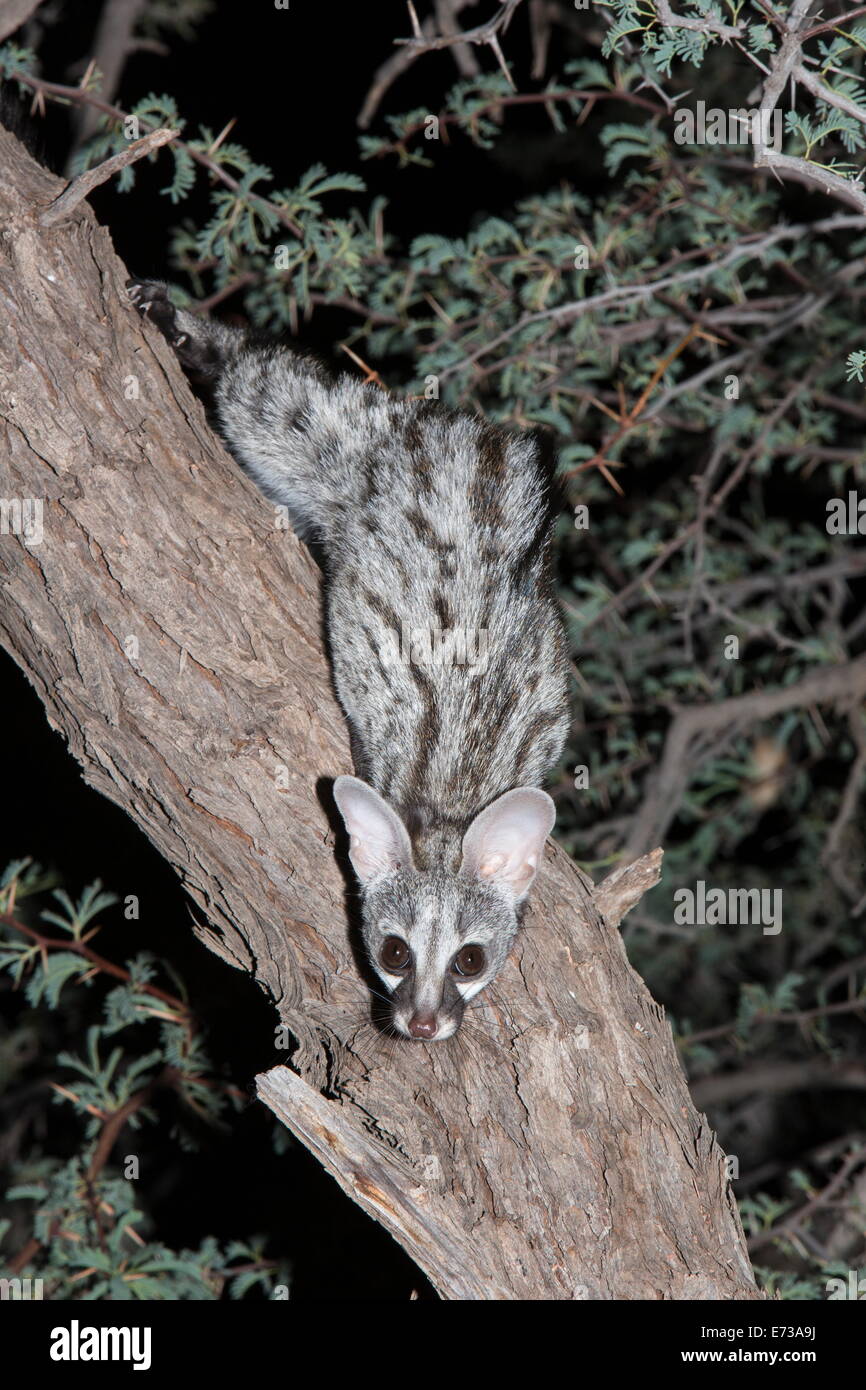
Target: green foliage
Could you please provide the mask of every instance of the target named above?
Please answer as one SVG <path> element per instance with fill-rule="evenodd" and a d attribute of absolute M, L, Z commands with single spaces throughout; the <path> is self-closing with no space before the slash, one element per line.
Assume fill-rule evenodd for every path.
<path fill-rule="evenodd" d="M 33 909 L 51 885 L 37 865 L 20 860 L 8 867 L 0 882 L 0 969 L 23 992 L 31 1009 L 1 1040 L 0 1101 L 12 1105 L 35 1037 L 51 1039 L 57 1027 L 85 1040 L 83 1050 L 63 1049 L 43 1057 L 55 1104 L 74 1115 L 80 1143 L 70 1158 L 61 1142 L 52 1143 L 52 1125 L 46 1114 L 47 1141 L 41 1149 L 17 1156 L 13 1145 L 0 1233 L 0 1251 L 8 1262 L 22 1246 L 29 1257 L 14 1266 L 19 1277 L 43 1279 L 45 1297 L 76 1300 L 233 1299 L 253 1294 L 269 1297 L 276 1285 L 289 1285 L 289 1273 L 265 1257 L 263 1238 L 221 1244 L 209 1236 L 195 1249 L 170 1250 L 159 1238 L 139 1196 L 137 1174 L 117 1171 L 110 1160 L 116 1138 L 125 1135 L 128 1155 L 131 1134 L 158 1122 L 153 1100 L 170 1092 L 178 1103 L 172 1136 L 182 1148 L 194 1147 L 201 1125 L 224 1125 L 226 1112 L 238 1107 L 238 1095 L 213 1072 L 202 1036 L 183 999 L 166 990 L 166 968 L 143 952 L 116 971 L 91 945 L 100 918 L 117 900 L 97 883 L 85 889 L 77 903 L 61 888 L 50 895 L 60 908 Z"/>
<path fill-rule="evenodd" d="M 864 370 L 866 370 L 866 351 L 862 350 L 856 350 L 848 355 L 846 366 L 847 368 L 847 380 L 855 379 L 861 382 L 864 380 Z"/>
<path fill-rule="evenodd" d="M 693 91 L 696 69 L 704 80 L 712 50 L 730 40 L 719 27 L 738 25 L 740 48 L 761 56 L 764 66 L 779 51 L 780 29 L 767 19 L 769 11 L 755 0 L 745 3 L 704 4 L 702 0 L 694 0 L 677 8 L 689 22 L 700 22 L 700 28 L 665 27 L 652 0 L 598 0 L 599 7 L 610 11 L 611 22 L 601 48 L 605 56 L 633 54 L 637 47 L 662 79 L 678 80 L 681 67 L 693 70 L 686 85 Z M 798 108 L 786 111 L 785 128 L 793 138 L 785 151 L 856 182 L 858 167 L 841 161 L 831 150 L 838 142 L 850 154 L 864 147 L 863 120 L 818 96 L 814 100 L 806 89 L 797 86 Z M 815 71 L 832 93 L 864 109 L 863 55 L 866 44 L 866 27 L 861 23 L 850 30 L 816 39 L 815 47 L 822 60 Z M 735 109 L 753 104 L 744 99 L 756 71 L 745 69 L 738 87 L 728 88 L 706 104 Z M 784 7 L 771 13 L 781 26 L 784 22 Z M 813 103 L 819 119 L 815 120 L 805 108 L 806 102 Z M 697 94 L 702 95 L 707 85 L 703 83 Z M 839 70 L 843 61 L 848 70 Z"/>

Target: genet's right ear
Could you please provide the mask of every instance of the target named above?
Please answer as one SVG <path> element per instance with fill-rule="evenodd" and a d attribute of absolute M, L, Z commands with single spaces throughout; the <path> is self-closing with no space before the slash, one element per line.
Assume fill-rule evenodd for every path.
<path fill-rule="evenodd" d="M 350 837 L 349 856 L 360 882 L 366 884 L 373 879 L 402 867 L 412 867 L 412 850 L 408 833 L 401 819 L 379 794 L 360 779 L 350 776 L 339 776 L 333 784 L 334 798 Z"/>
<path fill-rule="evenodd" d="M 556 812 L 555 805 L 548 794 L 537 788 L 527 787 L 507 791 L 476 816 L 463 838 L 461 874 L 499 885 L 506 889 L 517 902 L 526 895 L 534 879 L 543 854 L 545 841 L 555 822 Z"/>

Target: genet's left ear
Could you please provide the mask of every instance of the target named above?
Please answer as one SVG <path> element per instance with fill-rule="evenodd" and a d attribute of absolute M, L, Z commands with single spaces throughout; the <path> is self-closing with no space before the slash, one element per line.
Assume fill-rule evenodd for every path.
<path fill-rule="evenodd" d="M 335 780 L 333 790 L 335 802 L 342 816 L 350 837 L 349 857 L 361 883 L 365 885 L 373 879 L 392 872 L 399 868 L 412 866 L 412 850 L 409 835 L 401 819 L 376 791 L 359 778 L 343 775 Z"/>
<path fill-rule="evenodd" d="M 505 886 L 517 901 L 528 892 L 538 868 L 546 839 L 553 827 L 556 815 L 554 803 L 546 793 L 536 788 L 519 788 L 503 794 L 476 817 L 464 835 L 461 874 Z"/>

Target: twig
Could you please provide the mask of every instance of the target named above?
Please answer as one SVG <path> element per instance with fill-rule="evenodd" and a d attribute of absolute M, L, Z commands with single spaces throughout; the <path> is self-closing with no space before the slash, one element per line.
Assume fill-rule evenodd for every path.
<path fill-rule="evenodd" d="M 801 30 L 813 0 L 794 0 L 781 42 L 770 63 L 770 74 L 764 85 L 759 110 L 759 117 L 754 126 L 755 168 L 768 168 L 778 176 L 783 173 L 806 185 L 834 196 L 862 212 L 866 212 L 866 193 L 855 183 L 806 159 L 777 152 L 765 143 L 764 135 L 770 124 L 763 117 L 771 117 L 790 78 L 795 77 L 800 61 L 804 36 Z M 836 95 L 827 90 L 827 95 L 821 98 L 838 105 Z"/>
<path fill-rule="evenodd" d="M 95 37 L 92 62 L 100 77 L 100 94 L 105 101 L 112 101 L 119 87 L 124 66 L 133 48 L 133 33 L 136 22 L 146 7 L 148 0 L 105 0 Z M 82 106 L 78 111 L 75 150 L 93 135 L 97 127 L 97 115 L 92 107 Z"/>
<path fill-rule="evenodd" d="M 555 10 L 543 0 L 529 0 L 529 14 L 532 50 L 531 77 L 535 80 L 540 80 L 544 74 L 550 37 Z"/>
<path fill-rule="evenodd" d="M 819 78 L 802 64 L 797 64 L 793 70 L 793 77 L 799 82 L 816 98 L 833 106 L 866 125 L 866 112 L 849 98 L 831 89 Z"/>
<path fill-rule="evenodd" d="M 87 959 L 102 972 L 128 983 L 132 977 L 126 969 L 103 957 L 86 944 L 86 940 L 51 938 L 45 936 L 36 929 L 29 926 L 7 912 L 0 916 L 0 923 L 10 927 L 29 937 L 44 954 L 50 948 L 78 954 Z M 138 983 L 136 988 L 168 1005 L 175 1011 L 185 1017 L 186 1024 L 192 1030 L 195 1026 L 188 1005 L 181 999 L 148 983 Z M 92 930 L 87 937 L 94 935 Z"/>
<path fill-rule="evenodd" d="M 646 568 L 617 595 L 611 598 L 599 612 L 585 623 L 584 632 L 588 630 L 621 607 L 628 596 L 642 588 L 667 561 L 684 546 L 687 542 L 719 509 L 729 494 L 739 482 L 754 458 L 760 452 L 766 438 L 800 393 L 803 386 L 798 382 L 793 386 L 767 419 L 756 441 L 742 456 L 723 484 L 691 523 L 679 531 Z"/>
<path fill-rule="evenodd" d="M 857 998 L 819 1006 L 807 1010 L 759 1012 L 752 1019 L 752 1023 L 797 1025 L 799 1028 L 823 1018 L 853 1013 L 863 1015 L 866 1010 L 866 998 Z M 724 1024 L 714 1026 L 684 1037 L 680 1039 L 680 1045 L 685 1047 L 704 1042 L 717 1040 L 733 1034 L 737 1027 L 737 1020 L 730 1020 Z"/>
<path fill-rule="evenodd" d="M 569 470 L 564 476 L 569 478 L 580 472 L 596 467 L 619 495 L 624 495 L 623 490 L 610 473 L 608 465 L 618 462 L 609 457 L 610 451 L 641 423 L 640 417 L 652 392 L 671 364 L 694 338 L 709 339 L 709 335 L 694 323 L 685 335 L 656 367 L 643 391 L 628 412 L 622 410 L 619 414 L 609 411 L 599 400 L 593 402 L 618 422 L 618 428 L 604 443 L 599 451 L 590 459 Z"/>
<path fill-rule="evenodd" d="M 768 570 L 764 573 L 749 576 L 714 585 L 717 591 L 724 594 L 730 604 L 744 604 L 764 592 L 784 594 L 786 590 L 806 589 L 811 592 L 823 583 L 860 576 L 866 571 L 866 554 L 855 554 L 849 558 L 788 573 L 778 573 Z M 666 604 L 676 604 L 688 600 L 692 587 L 681 586 L 663 590 Z M 595 644 L 591 643 L 581 647 L 582 652 L 596 650 Z M 633 604 L 627 602 L 621 606 L 627 609 Z M 787 457 L 791 450 L 785 450 Z"/>
<path fill-rule="evenodd" d="M 800 35 L 800 42 L 802 43 L 823 33 L 838 29 L 849 21 L 866 13 L 866 6 L 859 6 L 842 15 L 813 27 Z"/>
<path fill-rule="evenodd" d="M 64 190 L 39 216 L 40 226 L 50 227 L 67 218 L 82 201 L 98 186 L 129 165 L 147 156 L 176 138 L 180 132 L 166 128 L 160 128 L 149 133 L 95 167 L 84 172 L 69 184 Z"/>
<path fill-rule="evenodd" d="M 357 354 L 347 344 L 340 344 L 341 350 L 347 354 L 361 369 L 365 374 L 364 385 L 372 383 L 381 389 L 387 391 L 388 389 L 382 381 L 378 372 L 372 368 Z"/>
<path fill-rule="evenodd" d="M 523 0 L 500 0 L 501 12 L 486 23 L 469 30 L 461 31 L 455 34 L 445 34 L 430 38 L 422 34 L 417 34 L 410 38 L 394 40 L 395 44 L 422 52 L 435 51 L 451 47 L 457 44 L 479 44 L 490 45 L 507 26 L 514 12 Z"/>
<path fill-rule="evenodd" d="M 511 12 L 522 0 L 506 0 L 506 10 L 486 24 L 469 31 L 460 31 L 455 16 L 475 0 L 435 0 L 435 17 L 429 16 L 420 24 L 413 6 L 409 6 L 413 38 L 394 40 L 401 50 L 387 59 L 376 71 L 357 119 L 360 128 L 365 130 L 369 126 L 385 94 L 397 78 L 401 75 L 425 52 L 443 48 L 451 48 L 459 72 L 465 77 L 477 75 L 480 69 L 471 51 L 470 44 L 488 43 L 511 83 L 496 37 L 498 29 L 506 27 Z M 437 22 L 440 32 L 438 36 L 434 30 Z"/>
<path fill-rule="evenodd" d="M 309 295 L 310 303 L 333 308 L 339 308 L 358 315 L 368 320 L 372 323 L 389 324 L 401 324 L 400 316 L 383 310 L 378 310 L 350 296 L 344 295 L 329 295 L 314 292 Z"/>
<path fill-rule="evenodd" d="M 86 1174 L 88 1184 L 93 1182 L 110 1157 L 111 1151 L 123 1128 L 132 1115 L 142 1108 L 149 1102 L 155 1091 L 162 1087 L 177 1087 L 182 1075 L 174 1067 L 166 1065 L 161 1072 L 117 1109 L 106 1116 Z"/>
<path fill-rule="evenodd" d="M 467 5 L 467 0 L 434 0 L 436 17 L 440 30 L 444 34 L 460 36 L 461 32 L 456 22 L 456 16 Z M 452 51 L 454 59 L 459 71 L 464 78 L 478 75 L 481 70 L 478 62 L 470 46 L 462 43 L 456 43 Z"/>
<path fill-rule="evenodd" d="M 129 119 L 129 113 L 118 107 L 106 102 L 85 89 L 46 81 L 30 73 L 16 72 L 14 80 L 28 87 L 41 99 L 48 98 L 57 102 L 90 105 L 114 121 L 122 123 Z M 189 143 L 177 138 L 177 148 L 184 151 L 196 163 L 203 167 L 232 192 L 239 195 L 242 191 L 240 181 L 233 176 L 208 152 L 204 151 L 193 143 Z M 252 192 L 245 194 L 253 203 L 267 207 L 299 240 L 303 236 L 300 228 L 282 206 Z"/>
<path fill-rule="evenodd" d="M 751 692 L 712 703 L 680 708 L 675 714 L 667 733 L 662 760 L 635 818 L 622 854 L 623 862 L 638 858 L 647 848 L 660 842 L 677 813 L 682 796 L 692 774 L 701 761 L 699 747 L 709 734 L 723 732 L 727 735 L 791 709 L 806 708 L 811 705 L 837 703 L 851 705 L 866 697 L 866 656 L 847 664 L 817 669 L 795 683 L 776 690 Z"/>
<path fill-rule="evenodd" d="M 741 1070 L 702 1077 L 690 1084 L 690 1092 L 694 1103 L 699 1109 L 731 1103 L 755 1094 L 782 1094 L 810 1089 L 825 1091 L 832 1088 L 841 1089 L 866 1090 L 866 1066 L 860 1061 L 829 1061 L 819 1058 L 812 1060 L 797 1060 L 746 1067 Z"/>
<path fill-rule="evenodd" d="M 783 225 L 751 240 L 742 240 L 718 259 L 682 272 L 674 272 L 654 280 L 616 286 L 582 300 L 574 301 L 524 315 L 520 320 L 481 345 L 471 354 L 441 371 L 440 378 L 444 379 L 466 369 L 526 328 L 538 322 L 550 320 L 555 323 L 569 323 L 610 304 L 627 304 L 652 297 L 674 286 L 699 283 L 740 262 L 759 257 L 778 243 L 842 229 L 866 230 L 866 218 L 849 214 L 837 214 L 813 223 Z"/>
<path fill-rule="evenodd" d="M 710 16 L 699 18 L 688 18 L 672 12 L 666 0 L 656 0 L 656 9 L 660 20 L 664 27 L 682 29 L 716 34 L 726 39 L 740 37 L 745 33 L 743 25 L 730 26 Z"/>
<path fill-rule="evenodd" d="M 808 293 L 776 317 L 774 325 L 769 331 L 754 338 L 741 350 L 710 364 L 692 377 L 674 384 L 656 401 L 644 417 L 645 422 L 655 418 L 675 399 L 684 394 L 692 395 L 709 381 L 732 372 L 746 364 L 759 353 L 766 353 L 766 348 L 795 327 L 807 322 L 822 310 L 832 297 L 832 290 L 828 289 L 824 294 Z"/>
<path fill-rule="evenodd" d="M 357 119 L 358 126 L 365 130 L 370 124 L 385 94 L 401 74 L 409 68 L 419 55 L 408 48 L 390 56 L 376 71 Z M 422 27 L 422 34 L 433 34 L 433 17 L 427 17 Z"/>
<path fill-rule="evenodd" d="M 194 311 L 200 315 L 207 315 L 216 307 L 225 300 L 241 289 L 258 281 L 259 277 L 257 273 L 252 271 L 246 271 L 241 273 L 225 285 L 206 298 L 197 302 L 194 307 Z"/>
<path fill-rule="evenodd" d="M 819 1193 L 796 1212 L 787 1218 L 750 1238 L 747 1243 L 750 1253 L 777 1239 L 793 1235 L 802 1224 L 807 1219 L 828 1202 L 837 1192 L 841 1190 L 851 1174 L 866 1161 L 866 1146 L 858 1149 L 848 1157 L 830 1183 Z"/>
<path fill-rule="evenodd" d="M 849 714 L 849 727 L 857 751 L 857 756 L 851 767 L 835 818 L 828 833 L 821 855 L 821 862 L 844 895 L 855 902 L 862 894 L 862 882 L 859 886 L 846 873 L 845 866 L 850 856 L 845 853 L 843 842 L 844 831 L 856 813 L 863 777 L 866 770 L 866 729 L 860 709 L 852 709 Z"/>
<path fill-rule="evenodd" d="M 852 180 L 847 179 L 806 159 L 777 152 L 766 146 L 755 158 L 756 168 L 768 168 L 778 175 L 782 173 L 812 189 L 816 188 L 829 195 L 833 195 L 850 207 L 866 213 L 866 193 Z"/>
<path fill-rule="evenodd" d="M 588 103 L 602 101 L 616 101 L 635 106 L 652 114 L 662 116 L 668 114 L 668 108 L 634 92 L 621 89 L 599 90 L 578 88 L 557 90 L 549 89 L 539 92 L 517 93 L 494 98 L 474 109 L 474 118 L 502 108 L 535 105 L 549 106 L 562 101 L 583 101 Z M 403 150 L 410 139 L 425 127 L 426 118 L 405 128 L 400 139 L 392 141 L 376 152 L 376 158 Z M 458 124 L 460 119 L 459 115 L 440 112 L 438 116 L 440 130 Z"/>

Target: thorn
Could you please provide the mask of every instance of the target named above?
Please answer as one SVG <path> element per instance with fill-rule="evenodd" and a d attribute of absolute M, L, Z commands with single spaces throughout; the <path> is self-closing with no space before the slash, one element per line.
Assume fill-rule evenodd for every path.
<path fill-rule="evenodd" d="M 361 369 L 365 374 L 365 384 L 372 383 L 387 391 L 388 389 L 381 380 L 379 373 L 367 365 L 361 357 L 345 344 L 340 344 L 341 350 L 345 352 Z"/>
<path fill-rule="evenodd" d="M 89 83 L 96 69 L 96 62 L 95 58 L 91 58 L 83 74 L 79 84 L 79 90 L 86 91 Z"/>
<path fill-rule="evenodd" d="M 236 123 L 237 117 L 232 117 L 223 129 L 209 147 L 207 153 L 211 156 L 215 153 Z"/>
<path fill-rule="evenodd" d="M 407 5 L 414 35 L 416 39 L 423 40 L 423 34 L 414 5 L 411 0 L 407 0 Z"/>

